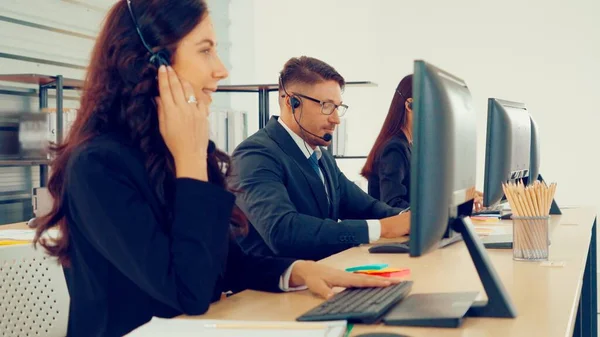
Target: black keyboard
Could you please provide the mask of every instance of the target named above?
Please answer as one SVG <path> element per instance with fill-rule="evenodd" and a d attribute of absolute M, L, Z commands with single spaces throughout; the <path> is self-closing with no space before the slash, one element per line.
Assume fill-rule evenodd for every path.
<path fill-rule="evenodd" d="M 378 321 L 389 309 L 408 295 L 412 287 L 413 281 L 401 281 L 403 282 L 382 288 L 349 288 L 342 291 L 320 305 L 314 308 L 297 318 L 298 321 L 348 320 L 348 322 L 369 324 Z"/>
<path fill-rule="evenodd" d="M 496 215 L 500 216 L 501 215 L 501 211 L 499 210 L 495 210 L 491 209 L 493 210 L 482 210 L 478 212 L 472 212 L 471 216 L 492 215 Z"/>

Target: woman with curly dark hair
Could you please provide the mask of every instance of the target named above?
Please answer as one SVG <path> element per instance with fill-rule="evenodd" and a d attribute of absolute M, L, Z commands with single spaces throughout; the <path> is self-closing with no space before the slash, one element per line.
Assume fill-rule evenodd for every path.
<path fill-rule="evenodd" d="M 341 272 L 312 262 L 244 255 L 231 237 L 243 234 L 248 226 L 245 216 L 234 204 L 234 197 L 227 189 L 225 178 L 229 169 L 229 159 L 226 154 L 209 146 L 207 115 L 212 93 L 216 90 L 218 81 L 229 75 L 216 53 L 216 38 L 205 2 L 201 0 L 120 0 L 111 9 L 94 47 L 83 90 L 78 116 L 65 142 L 53 148 L 52 172 L 48 187 L 55 201 L 52 210 L 38 225 L 36 241 L 63 264 L 71 298 L 68 336 L 122 336 L 154 317 L 172 317 L 183 314 L 202 314 L 225 291 L 238 291 L 248 288 L 269 291 L 286 291 L 296 287 L 307 287 L 315 293 L 327 297 L 332 294 L 331 286 L 387 286 L 393 281 Z M 47 241 L 40 238 L 48 229 L 57 225 L 61 234 L 57 240 Z"/>

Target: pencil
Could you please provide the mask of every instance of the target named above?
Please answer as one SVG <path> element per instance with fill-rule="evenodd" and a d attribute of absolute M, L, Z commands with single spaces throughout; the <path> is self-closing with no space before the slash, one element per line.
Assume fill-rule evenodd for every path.
<path fill-rule="evenodd" d="M 525 235 L 521 226 L 513 226 L 513 246 L 519 251 L 517 255 L 527 255 L 528 258 L 530 254 L 525 254 L 525 251 L 521 248 L 526 245 Z M 503 184 L 503 189 L 511 207 L 514 216 L 518 217 L 522 216 L 520 208 L 514 198 L 512 182 L 508 184 Z"/>
<path fill-rule="evenodd" d="M 543 235 L 540 231 L 539 224 L 538 226 L 539 220 L 537 219 L 532 219 L 526 223 L 530 226 L 531 232 L 533 236 L 534 250 L 538 255 L 540 249 L 543 247 L 544 240 L 542 239 Z M 520 186 L 520 192 L 523 196 L 523 199 L 529 214 L 528 217 L 535 217 L 540 216 L 536 212 L 532 201 L 528 193 L 528 190 L 521 181 Z"/>
<path fill-rule="evenodd" d="M 525 258 L 533 257 L 538 258 L 545 257 L 549 243 L 548 218 L 556 190 L 557 184 L 553 182 L 549 185 L 544 182 L 534 182 L 531 186 L 526 186 L 520 181 L 517 182 L 508 182 L 502 184 L 503 191 L 513 211 L 514 217 L 523 219 L 516 219 L 517 224 L 514 228 L 514 247 L 519 250 L 514 253 Z"/>

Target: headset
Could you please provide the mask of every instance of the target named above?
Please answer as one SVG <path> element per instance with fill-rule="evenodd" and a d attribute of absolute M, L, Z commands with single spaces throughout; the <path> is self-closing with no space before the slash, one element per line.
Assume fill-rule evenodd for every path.
<path fill-rule="evenodd" d="M 409 102 L 408 101 L 408 98 L 406 96 L 402 94 L 400 90 L 396 89 L 396 91 L 407 103 L 408 102 L 408 108 L 412 110 L 412 102 Z"/>
<path fill-rule="evenodd" d="M 131 0 L 127 0 L 127 4 L 129 12 L 138 35 L 143 45 L 151 55 L 149 62 L 155 65 L 157 69 L 162 65 L 166 66 L 170 65 L 171 54 L 167 49 L 163 48 L 156 52 L 154 52 L 146 42 L 142 34 L 138 24 L 132 7 Z M 209 139 L 207 150 L 207 154 L 211 154 L 215 151 L 216 147 L 215 143 Z"/>
<path fill-rule="evenodd" d="M 294 119 L 298 125 L 303 131 L 308 133 L 327 142 L 332 141 L 332 134 L 326 133 L 322 136 L 317 135 L 309 131 L 302 126 L 296 117 L 295 113 L 295 109 L 301 106 L 301 100 L 294 95 L 290 95 L 285 88 L 281 75 L 279 78 L 279 82 L 285 94 L 280 97 L 284 98 L 287 95 L 290 99 L 290 105 L 292 109 L 292 113 L 294 117 Z"/>
<path fill-rule="evenodd" d="M 171 57 L 170 52 L 166 49 L 163 48 L 156 52 L 154 52 L 146 42 L 142 34 L 132 7 L 131 0 L 127 0 L 128 9 L 137 32 L 140 38 L 142 43 L 151 55 L 150 59 L 150 63 L 154 64 L 158 69 L 162 65 L 166 66 L 171 65 L 169 61 Z"/>

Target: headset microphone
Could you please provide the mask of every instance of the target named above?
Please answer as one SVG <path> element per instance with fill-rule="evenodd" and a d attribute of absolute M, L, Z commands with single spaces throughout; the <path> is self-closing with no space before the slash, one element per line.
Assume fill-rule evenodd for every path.
<path fill-rule="evenodd" d="M 294 118 L 296 121 L 299 127 L 304 131 L 314 136 L 315 137 L 322 139 L 327 142 L 331 141 L 332 139 L 332 135 L 328 133 L 326 133 L 322 136 L 317 135 L 311 132 L 304 128 L 296 118 L 295 114 L 294 113 Z"/>
<path fill-rule="evenodd" d="M 290 97 L 290 105 L 292 109 L 292 113 L 294 117 L 294 119 L 300 128 L 307 133 L 328 142 L 332 140 L 332 135 L 328 133 L 326 133 L 322 136 L 317 135 L 309 131 L 303 127 L 297 119 L 295 113 L 295 109 L 296 109 L 301 105 L 301 101 L 295 96 L 289 95 L 286 90 L 283 84 L 283 81 L 280 76 L 280 81 L 281 85 L 286 95 Z"/>
<path fill-rule="evenodd" d="M 322 136 L 317 135 L 309 131 L 303 127 L 297 119 L 295 113 L 294 103 L 291 103 L 292 107 L 292 112 L 295 120 L 299 127 L 304 131 L 315 137 L 322 139 L 327 142 L 331 141 L 332 139 L 332 135 L 328 133 L 326 133 Z M 299 101 L 294 97 L 294 98 L 299 104 Z M 300 105 L 298 104 L 297 104 L 296 107 Z"/>

